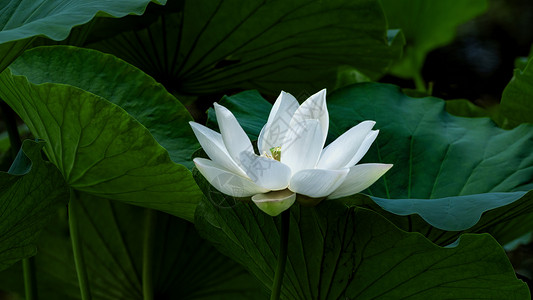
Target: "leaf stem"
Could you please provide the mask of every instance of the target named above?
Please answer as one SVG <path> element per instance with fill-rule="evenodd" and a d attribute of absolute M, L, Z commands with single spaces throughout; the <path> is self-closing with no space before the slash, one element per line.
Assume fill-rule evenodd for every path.
<path fill-rule="evenodd" d="M 414 76 L 414 81 L 417 92 L 418 91 L 425 93 L 427 93 L 426 83 L 425 82 L 421 75 L 420 71 L 417 71 Z"/>
<path fill-rule="evenodd" d="M 79 236 L 79 230 L 78 225 L 77 212 L 80 204 L 75 192 L 72 188 L 70 191 L 70 200 L 68 205 L 69 219 L 69 227 L 76 270 L 80 289 L 81 297 L 82 300 L 90 300 L 91 298 L 87 273 L 85 265 L 85 261 L 83 257 L 83 253 Z"/>
<path fill-rule="evenodd" d="M 145 233 L 143 243 L 143 265 L 142 278 L 143 300 L 154 300 L 153 275 L 153 262 L 154 242 L 156 226 L 156 218 L 157 212 L 152 209 L 146 209 L 145 214 Z"/>
<path fill-rule="evenodd" d="M 22 260 L 24 281 L 25 297 L 26 300 L 37 300 L 38 298 L 37 288 L 36 281 L 35 262 L 34 257 L 30 257 Z"/>
<path fill-rule="evenodd" d="M 278 300 L 280 299 L 282 283 L 286 265 L 287 258 L 288 242 L 289 231 L 290 221 L 290 209 L 284 210 L 281 215 L 281 221 L 280 244 L 280 249 L 278 259 L 277 267 L 272 288 L 272 291 L 270 299 L 273 300 Z"/>

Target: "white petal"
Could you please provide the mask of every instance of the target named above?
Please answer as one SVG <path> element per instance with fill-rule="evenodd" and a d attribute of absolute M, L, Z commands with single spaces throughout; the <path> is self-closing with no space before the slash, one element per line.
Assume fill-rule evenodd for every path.
<path fill-rule="evenodd" d="M 281 162 L 289 166 L 294 174 L 299 171 L 305 169 L 312 169 L 315 167 L 320 155 L 324 142 L 321 127 L 318 120 L 304 120 L 300 125 L 295 128 L 291 127 L 281 148 Z"/>
<path fill-rule="evenodd" d="M 333 170 L 312 169 L 308 170 L 303 170 L 293 175 L 290 182 L 289 189 L 294 192 L 314 198 L 325 197 L 329 195 L 339 187 L 343 182 L 349 171 L 349 169 Z"/>
<path fill-rule="evenodd" d="M 257 205 L 259 209 L 272 216 L 276 216 L 287 209 L 294 204 L 296 198 L 296 194 L 288 190 L 283 190 L 281 191 L 275 191 L 264 194 L 257 194 L 252 197 L 252 201 Z"/>
<path fill-rule="evenodd" d="M 239 156 L 243 151 L 249 155 L 255 154 L 250 140 L 232 113 L 226 108 L 214 102 L 214 104 L 217 120 L 225 146 L 231 158 L 241 167 Z"/>
<path fill-rule="evenodd" d="M 240 161 L 244 167 L 244 170 L 250 179 L 260 186 L 270 190 L 276 190 L 287 189 L 291 175 L 291 171 L 290 167 L 276 160 L 270 158 L 254 155 L 248 156 L 244 153 L 241 153 Z"/>
<path fill-rule="evenodd" d="M 324 89 L 311 96 L 299 106 L 290 122 L 290 127 L 293 128 L 298 124 L 305 120 L 311 119 L 315 119 L 319 121 L 322 131 L 323 136 L 322 136 L 324 143 L 327 136 L 329 125 L 329 115 L 327 110 L 326 99 L 326 89 Z"/>
<path fill-rule="evenodd" d="M 379 130 L 373 130 L 367 135 L 359 148 L 354 156 L 350 161 L 345 167 L 351 167 L 358 163 L 363 157 L 366 154 L 370 147 L 377 137 L 379 133 Z"/>
<path fill-rule="evenodd" d="M 260 193 L 268 192 L 268 190 L 257 185 L 251 180 L 232 173 L 226 170 L 221 166 L 208 159 L 196 158 L 193 161 L 200 172 L 207 180 L 212 185 L 219 191 L 225 194 L 235 197 L 248 197 Z"/>
<path fill-rule="evenodd" d="M 200 124 L 193 122 L 188 122 L 192 128 L 194 133 L 203 149 L 209 157 L 216 163 L 222 166 L 226 169 L 232 172 L 240 175 L 246 178 L 246 173 L 241 169 L 229 155 L 224 144 L 221 134 L 218 133 Z"/>
<path fill-rule="evenodd" d="M 296 99 L 292 95 L 282 91 L 278 97 L 272 108 L 267 122 L 261 131 L 258 138 L 258 147 L 261 154 L 266 153 L 270 154 L 270 149 L 274 147 L 280 147 L 288 130 L 290 122 L 299 105 Z"/>
<path fill-rule="evenodd" d="M 362 164 L 351 167 L 349 172 L 344 181 L 331 195 L 329 195 L 328 199 L 334 199 L 343 197 L 355 194 L 360 192 L 371 186 L 375 182 L 393 166 L 392 164 L 384 164 L 370 163 L 368 164 Z"/>
<path fill-rule="evenodd" d="M 319 161 L 316 168 L 323 169 L 340 169 L 346 167 L 355 155 L 375 123 L 374 121 L 364 121 L 353 127 L 335 140 L 323 150 Z"/>

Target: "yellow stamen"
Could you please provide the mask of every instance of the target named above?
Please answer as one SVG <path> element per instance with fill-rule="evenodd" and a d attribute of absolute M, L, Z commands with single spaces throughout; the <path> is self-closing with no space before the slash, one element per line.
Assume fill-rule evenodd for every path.
<path fill-rule="evenodd" d="M 272 158 L 278 161 L 280 161 L 281 155 L 281 147 L 272 147 L 274 148 L 270 148 L 270 152 L 272 153 Z"/>

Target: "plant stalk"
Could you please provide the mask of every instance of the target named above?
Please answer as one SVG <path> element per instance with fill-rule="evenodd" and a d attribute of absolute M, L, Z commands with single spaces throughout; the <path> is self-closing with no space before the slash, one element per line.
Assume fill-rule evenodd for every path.
<path fill-rule="evenodd" d="M 75 192 L 72 188 L 70 191 L 70 200 L 68 205 L 69 219 L 69 227 L 72 246 L 76 271 L 77 273 L 80 290 L 81 298 L 83 300 L 91 300 L 88 277 L 85 264 L 79 233 L 77 214 L 78 207 L 80 204 Z"/>
<path fill-rule="evenodd" d="M 290 224 L 290 209 L 284 210 L 281 215 L 281 221 L 280 244 L 280 249 L 279 253 L 277 266 L 273 284 L 270 300 L 278 300 L 280 299 L 282 283 L 285 270 L 286 266 L 288 245 L 289 230 Z"/>
<path fill-rule="evenodd" d="M 145 233 L 143 243 L 143 265 L 142 278 L 143 300 L 154 300 L 153 274 L 153 262 L 154 244 L 157 216 L 157 212 L 152 209 L 146 209 L 145 214 Z"/>
<path fill-rule="evenodd" d="M 35 264 L 34 256 L 23 260 L 22 259 L 24 283 L 25 297 L 26 300 L 37 300 L 38 298 L 36 279 Z"/>
<path fill-rule="evenodd" d="M 425 82 L 420 73 L 421 72 L 417 72 L 414 76 L 414 80 L 415 86 L 417 91 L 425 93 L 427 93 L 426 83 Z"/>

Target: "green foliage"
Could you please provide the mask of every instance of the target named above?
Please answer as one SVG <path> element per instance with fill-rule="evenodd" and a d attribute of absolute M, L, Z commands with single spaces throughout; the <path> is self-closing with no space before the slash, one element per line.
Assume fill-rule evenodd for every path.
<path fill-rule="evenodd" d="M 56 0 L 7 0 L 0 8 L 0 73 L 31 44 L 33 37 L 44 36 L 57 41 L 65 39 L 73 27 L 88 22 L 96 16 L 115 17 L 121 17 L 131 14 L 141 15 L 150 1 L 146 0 L 122 0 L 110 2 L 104 0 L 92 1 L 87 3 L 71 0 L 66 1 Z M 167 0 L 154 0 L 153 2 L 160 4 L 165 4 Z"/>
<path fill-rule="evenodd" d="M 397 299 L 401 298 L 420 299 L 456 299 L 460 298 L 479 299 L 493 298 L 504 299 L 525 299 L 530 296 L 526 284 L 517 280 L 503 250 L 490 235 L 463 235 L 455 247 L 442 248 L 433 244 L 418 233 L 408 233 L 400 230 L 380 215 L 364 208 L 351 208 L 340 202 L 331 200 L 314 207 L 303 207 L 296 205 L 291 208 L 288 257 L 282 292 L 282 299 L 373 299 L 384 298 Z M 220 195 L 206 193 L 207 198 L 199 205 L 196 216 L 196 224 L 202 235 L 214 243 L 219 250 L 244 266 L 267 287 L 271 287 L 278 255 L 280 219 L 267 216 L 250 203 L 239 203 L 228 209 L 235 201 Z M 209 185 L 199 173 L 195 173 L 195 178 L 204 191 L 209 191 Z"/>
<path fill-rule="evenodd" d="M 26 76 L 32 84 L 52 83 L 70 85 L 99 96 L 120 107 L 150 131 L 150 134 L 168 151 L 172 161 L 192 168 L 191 156 L 194 151 L 200 147 L 187 123 L 193 120 L 186 108 L 174 97 L 165 90 L 163 86 L 137 68 L 122 61 L 113 56 L 104 54 L 93 50 L 63 46 L 52 46 L 35 48 L 28 51 L 9 67 L 14 75 Z"/>
<path fill-rule="evenodd" d="M 398 77 L 414 79 L 418 89 L 411 94 L 427 94 L 420 70 L 429 51 L 451 42 L 458 26 L 486 10 L 488 0 L 442 1 L 416 0 L 247 1 L 227 0 L 207 1 L 185 0 L 159 0 L 77 1 L 7 0 L 0 8 L 0 97 L 14 109 L 35 137 L 45 142 L 26 141 L 9 172 L 0 174 L 0 289 L 24 295 L 22 271 L 16 261 L 35 255 L 38 290 L 40 299 L 81 299 L 77 274 L 88 273 L 88 288 L 93 299 L 152 299 L 186 299 L 264 299 L 272 287 L 280 248 L 280 219 L 264 214 L 245 199 L 234 199 L 215 190 L 193 167 L 192 154 L 202 152 L 188 122 L 193 120 L 186 107 L 203 110 L 220 94 L 252 89 L 220 100 L 236 115 L 249 137 L 256 140 L 272 106 L 260 93 L 270 96 L 285 90 L 302 100 L 320 88 L 337 89 L 327 97 L 330 120 L 328 143 L 361 121 L 376 120 L 380 134 L 362 162 L 393 163 L 394 167 L 365 193 L 320 203 L 317 207 L 291 206 L 288 257 L 282 288 L 283 299 L 451 299 L 529 299 L 528 287 L 517 278 L 500 244 L 509 242 L 533 229 L 533 124 L 531 100 L 533 93 L 531 60 L 520 67 L 504 92 L 499 111 L 486 111 L 463 101 L 446 102 L 432 97 L 411 98 L 395 86 L 375 83 L 353 84 L 375 80 L 389 71 Z M 74 263 L 71 235 L 80 238 L 83 265 Z M 60 43 L 87 47 L 53 46 L 24 50 L 35 45 Z M 214 112 L 209 109 L 207 126 L 218 129 Z M 68 213 L 64 201 L 69 189 L 75 200 Z M 70 235 L 69 216 L 80 227 Z M 502 128 L 498 127 L 485 116 L 491 116 Z M 0 140 L 0 148 L 6 150 L 5 141 Z"/>
<path fill-rule="evenodd" d="M 532 59 L 523 58 L 526 60 L 515 66 L 514 75 L 503 92 L 500 105 L 483 109 L 465 100 L 454 100 L 446 102 L 447 107 L 447 111 L 455 115 L 466 117 L 474 117 L 489 116 L 501 127 L 507 129 L 512 129 L 524 123 L 533 123 L 533 105 L 531 99 L 533 96 L 533 72 Z"/>
<path fill-rule="evenodd" d="M 183 107 L 150 78 L 123 62 L 93 51 L 62 48 L 57 52 L 71 58 L 70 49 L 91 64 L 100 58 L 103 63 L 109 62 L 108 68 L 86 68 L 88 72 L 74 73 L 80 62 L 70 65 L 57 56 L 48 56 L 44 64 L 25 65 L 23 60 L 13 66 L 13 71 L 7 70 L 0 75 L 0 97 L 10 105 L 24 121 L 36 137 L 46 141 L 45 151 L 51 162 L 57 166 L 70 187 L 102 197 L 162 210 L 186 219 L 191 220 L 200 195 L 189 171 L 183 166 L 172 161 L 167 151 L 156 141 L 147 127 L 151 126 L 161 140 L 165 140 L 165 133 L 175 130 L 184 137 L 188 129 L 187 120 L 179 119 L 174 122 L 173 117 L 188 117 Z M 123 78 L 135 80 L 122 82 L 111 80 L 106 76 L 118 76 L 116 70 L 124 72 Z M 59 75 L 48 76 L 47 61 Z M 182 162 L 187 158 L 182 152 L 176 152 L 174 158 Z M 29 52 L 39 57 L 48 49 Z M 181 146 L 172 141 L 165 144 L 176 149 Z M 113 99 L 124 108 L 113 103 L 103 97 Z M 88 89 L 84 90 L 77 86 L 63 83 L 77 84 Z M 147 110 L 149 104 L 155 105 L 153 110 Z M 181 129 L 174 129 L 178 122 Z M 114 86 L 120 82 L 121 87 Z"/>
<path fill-rule="evenodd" d="M 234 262 L 225 258 L 199 237 L 193 225 L 187 222 L 163 213 L 156 213 L 155 235 L 153 241 L 153 275 L 155 295 L 156 299 L 231 299 L 246 299 L 264 292 L 252 277 Z M 89 283 L 93 299 L 143 299 L 141 288 L 141 277 L 143 261 L 142 244 L 147 225 L 145 209 L 93 197 L 86 194 L 81 194 L 78 215 L 80 233 L 84 258 L 88 267 Z M 40 296 L 44 299 L 80 299 L 65 213 L 58 214 L 53 225 L 44 232 L 39 243 L 39 253 L 36 257 L 37 275 Z M 19 270 L 14 266 L 0 274 L 0 287 L 21 293 L 20 287 L 16 289 L 17 281 L 7 277 L 17 278 L 16 274 Z"/>
<path fill-rule="evenodd" d="M 487 0 L 468 0 L 464 1 L 444 0 L 439 1 L 425 0 L 381 0 L 388 22 L 390 28 L 398 28 L 402 30 L 406 40 L 404 55 L 392 68 L 391 73 L 402 78 L 421 78 L 421 70 L 427 54 L 431 51 L 452 41 L 455 35 L 456 27 L 461 24 L 484 12 L 487 8 L 488 4 Z"/>
<path fill-rule="evenodd" d="M 533 174 L 533 155 L 527 149 L 533 147 L 533 127 L 525 125 L 509 131 L 496 127 L 488 118 L 467 119 L 451 116 L 444 111 L 444 101 L 434 98 L 414 99 L 404 95 L 395 86 L 375 84 L 364 84 L 335 92 L 328 98 L 331 122 L 336 124 L 339 130 L 338 135 L 364 119 L 376 120 L 376 127 L 381 130 L 376 146 L 364 159 L 371 161 L 382 161 L 395 164 L 394 168 L 387 174 L 388 186 L 383 182 L 374 186 L 370 192 L 379 197 L 412 198 L 430 199 L 489 192 L 505 192 L 519 190 L 526 185 Z M 387 109 L 377 109 L 387 104 Z"/>
<path fill-rule="evenodd" d="M 445 102 L 446 107 L 446 111 L 453 115 L 457 116 L 470 117 L 489 117 L 490 115 L 488 111 L 474 104 L 468 100 L 464 99 L 456 99 L 452 100 L 449 100 Z"/>
<path fill-rule="evenodd" d="M 502 96 L 500 108 L 500 111 L 504 118 L 504 119 L 499 122 L 502 127 L 507 128 L 513 128 L 523 123 L 533 123 L 533 101 L 531 101 L 533 94 L 533 59 L 529 59 L 527 65 L 522 69 L 515 69 L 513 77 L 505 89 Z"/>
<path fill-rule="evenodd" d="M 8 173 L 0 172 L 0 270 L 3 270 L 19 260 L 35 255 L 36 251 L 35 242 L 39 234 L 55 213 L 60 204 L 64 204 L 68 195 L 68 190 L 58 170 L 51 164 L 43 160 L 41 154 L 42 143 L 26 141 Z"/>
<path fill-rule="evenodd" d="M 335 85 L 339 68 L 354 68 L 372 80 L 383 74 L 395 59 L 399 57 L 403 41 L 396 31 L 388 32 L 385 18 L 378 0 L 366 0 L 346 1 L 342 0 L 326 1 L 299 0 L 295 1 L 200 1 L 190 0 L 170 3 L 163 10 L 155 9 L 145 14 L 144 21 L 131 19 L 128 27 L 120 34 L 92 43 L 87 46 L 113 54 L 139 67 L 173 91 L 183 94 L 210 94 L 235 89 L 257 89 L 270 94 L 276 94 L 282 89 L 292 92 Z"/>

